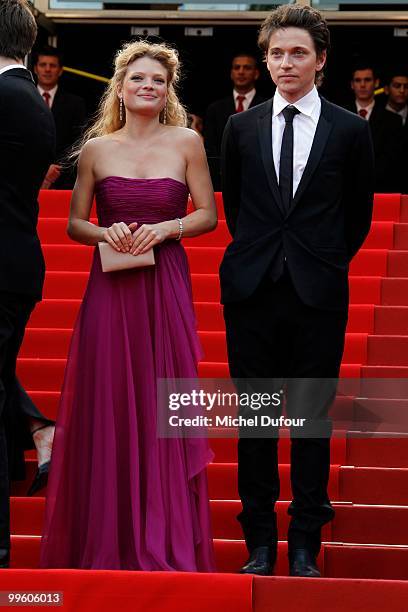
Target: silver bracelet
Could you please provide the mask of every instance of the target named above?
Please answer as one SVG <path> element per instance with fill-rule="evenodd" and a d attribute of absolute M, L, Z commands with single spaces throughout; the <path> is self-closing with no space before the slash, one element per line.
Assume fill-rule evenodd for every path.
<path fill-rule="evenodd" d="M 176 218 L 179 224 L 179 232 L 177 237 L 176 238 L 177 241 L 179 241 L 182 239 L 183 233 L 183 223 L 181 218 Z"/>

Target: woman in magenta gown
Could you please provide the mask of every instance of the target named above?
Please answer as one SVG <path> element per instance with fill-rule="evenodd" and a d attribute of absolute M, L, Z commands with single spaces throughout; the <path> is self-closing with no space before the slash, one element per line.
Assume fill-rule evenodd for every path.
<path fill-rule="evenodd" d="M 73 192 L 68 232 L 73 239 L 83 244 L 94 245 L 104 240 L 119 252 L 138 254 L 154 247 L 156 266 L 103 273 L 99 253 L 95 248 L 89 281 L 73 334 L 59 409 L 47 495 L 45 523 L 41 551 L 41 567 L 153 570 L 214 571 L 214 567 L 206 471 L 211 455 L 207 440 L 200 438 L 158 438 L 156 431 L 156 382 L 158 378 L 195 378 L 200 355 L 187 259 L 179 238 L 211 231 L 216 225 L 215 203 L 203 148 L 199 137 L 185 126 L 185 113 L 176 96 L 174 86 L 178 77 L 177 53 L 164 45 L 153 45 L 144 41 L 127 44 L 116 56 L 114 76 L 101 103 L 99 117 L 86 134 L 79 159 L 78 178 Z M 99 227 L 88 221 L 95 195 Z M 190 192 L 195 210 L 187 216 L 187 200 Z"/>

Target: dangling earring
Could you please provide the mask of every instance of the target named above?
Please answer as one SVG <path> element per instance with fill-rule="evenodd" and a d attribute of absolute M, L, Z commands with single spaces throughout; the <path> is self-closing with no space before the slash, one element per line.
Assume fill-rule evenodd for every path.
<path fill-rule="evenodd" d="M 119 115 L 120 123 L 124 122 L 123 121 L 123 98 L 122 96 L 118 99 L 120 99 L 119 111 Z"/>
<path fill-rule="evenodd" d="M 165 125 L 167 122 L 167 100 L 164 107 L 163 118 L 163 124 Z"/>

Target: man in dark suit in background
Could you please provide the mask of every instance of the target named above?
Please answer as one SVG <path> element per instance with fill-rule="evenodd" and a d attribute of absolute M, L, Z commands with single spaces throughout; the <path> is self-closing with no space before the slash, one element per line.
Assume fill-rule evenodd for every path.
<path fill-rule="evenodd" d="M 389 73 L 383 90 L 388 98 L 385 109 L 401 118 L 402 126 L 402 144 L 403 148 L 402 161 L 402 179 L 401 190 L 403 194 L 408 194 L 408 127 L 408 71 L 406 67 L 394 67 L 394 69 Z"/>
<path fill-rule="evenodd" d="M 372 65 L 362 62 L 354 68 L 352 74 L 351 87 L 355 96 L 355 100 L 350 109 L 369 122 L 372 136 L 375 156 L 375 189 L 376 193 L 387 192 L 401 192 L 403 177 L 402 158 L 403 146 L 402 142 L 401 121 L 400 117 L 383 108 L 375 99 L 375 91 L 379 85 L 379 80 Z"/>
<path fill-rule="evenodd" d="M 1 0 L 0 5 L 0 206 L 0 407 L 0 568 L 8 567 L 10 543 L 9 508 L 9 477 L 22 478 L 24 468 L 24 448 L 34 440 L 38 451 L 52 444 L 53 423 L 40 414 L 19 384 L 15 374 L 17 357 L 23 338 L 26 324 L 36 301 L 40 300 L 45 271 L 42 252 L 36 229 L 38 214 L 37 195 L 54 154 L 55 130 L 51 114 L 40 97 L 30 73 L 24 66 L 23 59 L 29 52 L 35 40 L 37 31 L 35 20 L 25 0 Z M 36 476 L 42 477 L 42 470 Z"/>
<path fill-rule="evenodd" d="M 63 165 L 65 156 L 71 147 L 81 135 L 86 119 L 86 113 L 85 102 L 81 97 L 65 91 L 59 84 L 59 79 L 63 72 L 62 56 L 56 48 L 50 47 L 44 47 L 36 53 L 36 59 L 34 65 L 34 71 L 37 77 L 37 87 L 45 103 L 51 110 L 55 121 L 56 131 L 56 154 L 55 163 L 51 165 L 44 182 L 43 188 L 63 189 L 72 189 L 75 182 L 75 173 L 73 168 Z"/>
<path fill-rule="evenodd" d="M 266 57 L 268 70 L 278 89 L 272 99 L 244 113 L 231 116 L 225 129 L 222 151 L 222 181 L 226 220 L 233 239 L 224 256 L 220 270 L 230 372 L 239 385 L 246 382 L 241 379 L 262 379 L 264 385 L 277 379 L 285 380 L 287 417 L 308 417 L 298 436 L 291 431 L 291 480 L 293 499 L 289 509 L 291 520 L 288 535 L 290 575 L 307 577 L 320 576 L 316 561 L 321 543 L 321 529 L 334 515 L 327 491 L 330 467 L 330 445 L 331 425 L 328 412 L 334 393 L 343 352 L 348 310 L 348 266 L 367 235 L 371 221 L 373 194 L 373 155 L 368 123 L 319 97 L 315 83 L 320 83 L 330 41 L 328 27 L 319 12 L 307 6 L 285 5 L 272 12 L 262 25 L 258 42 Z M 239 515 L 250 556 L 240 572 L 265 575 L 270 573 L 276 558 L 278 534 L 274 507 L 279 495 L 279 478 L 276 434 L 266 438 L 255 431 L 253 438 L 240 436 L 238 447 L 238 482 L 243 511 Z M 295 379 L 301 379 L 305 385 L 300 393 Z"/>
<path fill-rule="evenodd" d="M 233 114 L 244 111 L 263 102 L 267 99 L 256 92 L 255 86 L 260 74 L 255 56 L 243 53 L 235 56 L 232 61 L 230 77 L 233 84 L 233 92 L 228 96 L 210 104 L 207 110 L 204 121 L 204 143 L 212 176 L 214 189 L 218 191 L 220 187 L 219 170 L 219 162 L 221 151 L 221 144 L 223 132 L 228 119 Z"/>

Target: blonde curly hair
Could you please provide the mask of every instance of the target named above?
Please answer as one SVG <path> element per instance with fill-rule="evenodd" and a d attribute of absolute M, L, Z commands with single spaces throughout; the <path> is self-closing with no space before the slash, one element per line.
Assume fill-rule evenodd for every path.
<path fill-rule="evenodd" d="M 126 112 L 121 122 L 120 117 L 118 91 L 122 84 L 129 64 L 142 57 L 148 57 L 159 62 L 168 72 L 167 87 L 167 97 L 166 108 L 161 111 L 159 118 L 160 122 L 164 123 L 164 117 L 166 112 L 166 125 L 186 127 L 187 123 L 187 114 L 179 100 L 175 89 L 180 77 L 180 64 L 177 51 L 163 43 L 157 44 L 143 40 L 127 43 L 116 53 L 114 64 L 114 73 L 102 97 L 93 123 L 85 132 L 80 142 L 69 156 L 70 160 L 75 160 L 86 142 L 90 139 L 112 133 L 120 129 L 126 122 Z"/>

